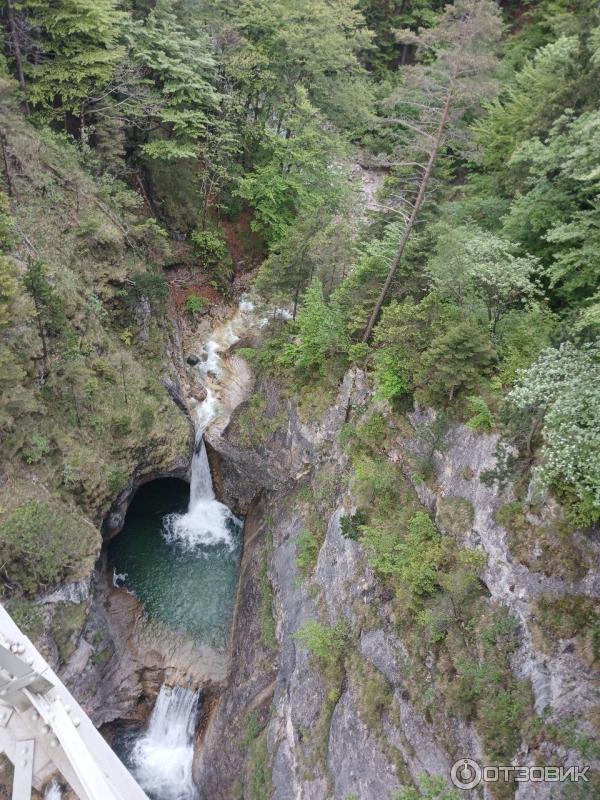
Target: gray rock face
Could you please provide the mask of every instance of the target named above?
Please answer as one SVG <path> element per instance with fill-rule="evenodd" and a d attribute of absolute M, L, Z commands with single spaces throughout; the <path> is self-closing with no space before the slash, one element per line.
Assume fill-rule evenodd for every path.
<path fill-rule="evenodd" d="M 442 729 L 431 724 L 410 700 L 409 653 L 395 630 L 386 595 L 367 563 L 362 545 L 342 535 L 340 517 L 353 503 L 345 488 L 335 498 L 312 579 L 302 580 L 298 570 L 296 542 L 312 503 L 293 494 L 296 482 L 322 470 L 343 471 L 347 460 L 336 439 L 351 409 L 374 403 L 363 373 L 352 370 L 345 377 L 336 402 L 317 422 L 301 423 L 293 402 L 280 400 L 274 385 L 264 385 L 270 415 L 284 411 L 288 424 L 260 447 L 242 447 L 227 430 L 207 438 L 221 462 L 223 495 L 232 506 L 246 509 L 258 492 L 264 492 L 264 525 L 256 527 L 251 546 L 255 553 L 258 539 L 268 560 L 268 576 L 272 584 L 278 651 L 267 655 L 256 646 L 256 619 L 261 561 L 250 557 L 241 580 L 229 681 L 210 722 L 196 772 L 205 799 L 234 797 L 231 769 L 241 778 L 237 791 L 248 800 L 247 787 L 254 756 L 240 756 L 240 726 L 250 710 L 259 708 L 271 767 L 267 795 L 276 800 L 392 800 L 402 785 L 421 786 L 423 774 L 449 776 L 451 764 L 461 755 L 482 759 L 483 746 L 473 724 L 447 715 Z M 510 488 L 502 490 L 481 483 L 481 473 L 494 467 L 497 436 L 480 436 L 463 425 L 452 424 L 440 435 L 422 436 L 422 428 L 435 426 L 435 413 L 417 411 L 411 417 L 416 435 L 397 439 L 388 456 L 404 465 L 406 454 L 426 448 L 434 466 L 433 480 L 413 484 L 421 501 L 435 516 L 439 528 L 467 546 L 485 551 L 488 560 L 482 576 L 493 602 L 505 605 L 520 623 L 520 643 L 513 660 L 514 674 L 531 680 L 537 710 L 551 704 L 555 720 L 577 715 L 581 721 L 590 708 L 599 705 L 597 673 L 568 642 L 558 642 L 551 652 L 540 649 L 533 627 L 533 604 L 540 594 L 599 597 L 599 569 L 593 568 L 577 580 L 535 572 L 519 561 L 511 550 L 508 532 L 495 519 L 499 509 L 514 498 Z M 375 728 L 365 716 L 360 695 L 360 681 L 349 676 L 323 726 L 322 711 L 330 686 L 294 635 L 309 618 L 332 626 L 344 619 L 358 634 L 356 657 L 387 681 L 391 691 L 387 707 Z M 551 742 L 540 742 L 535 753 L 521 752 L 515 757 L 519 763 L 581 763 L 580 754 Z M 525 785 L 515 795 L 520 800 L 550 800 L 548 787 Z M 462 529 L 449 530 L 448 500 L 462 512 Z M 324 758 L 315 751 L 315 737 L 324 741 Z M 589 562 L 597 558 L 597 543 L 591 542 Z M 550 519 L 555 510 L 550 502 L 542 513 Z M 579 729 L 594 734 L 584 721 Z M 487 787 L 482 796 L 493 797 Z"/>
<path fill-rule="evenodd" d="M 338 703 L 332 716 L 329 743 L 328 767 L 334 783 L 333 796 L 336 800 L 345 800 L 350 794 L 365 800 L 379 800 L 379 798 L 391 798 L 401 787 L 396 773 L 397 767 L 389 761 L 377 737 L 362 721 L 351 691 L 345 691 Z"/>
<path fill-rule="evenodd" d="M 509 546 L 507 530 L 495 521 L 499 509 L 513 498 L 512 491 L 484 485 L 479 478 L 483 471 L 494 468 L 497 437 L 477 435 L 464 425 L 455 425 L 447 432 L 443 448 L 435 455 L 436 485 L 435 497 L 426 498 L 433 510 L 439 508 L 440 500 L 446 497 L 462 497 L 470 502 L 474 512 L 472 527 L 464 533 L 464 542 L 470 546 L 483 548 L 487 556 L 487 565 L 483 577 L 493 599 L 508 608 L 521 623 L 522 631 L 519 648 L 514 658 L 514 667 L 518 676 L 531 679 L 536 709 L 539 713 L 550 706 L 557 717 L 576 716 L 583 719 L 591 707 L 600 703 L 598 672 L 587 665 L 566 647 L 566 641 L 551 654 L 540 652 L 534 644 L 532 630 L 532 603 L 542 594 L 600 597 L 600 568 L 591 568 L 580 581 L 531 571 L 514 557 Z M 598 547 L 592 540 L 586 544 L 596 554 L 596 564 L 600 563 Z M 548 517 L 558 510 L 548 501 L 546 510 Z M 437 519 L 440 524 L 439 509 Z"/>

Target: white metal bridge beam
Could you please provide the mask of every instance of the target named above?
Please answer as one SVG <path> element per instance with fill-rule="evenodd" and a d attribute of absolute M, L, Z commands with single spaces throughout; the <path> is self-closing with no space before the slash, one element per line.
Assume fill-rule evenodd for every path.
<path fill-rule="evenodd" d="M 32 784 L 39 791 L 57 768 L 81 800 L 149 800 L 145 794 L 72 696 L 30 641 L 21 632 L 0 603 L 0 752 L 4 752 L 14 765 L 13 800 L 30 800 Z"/>

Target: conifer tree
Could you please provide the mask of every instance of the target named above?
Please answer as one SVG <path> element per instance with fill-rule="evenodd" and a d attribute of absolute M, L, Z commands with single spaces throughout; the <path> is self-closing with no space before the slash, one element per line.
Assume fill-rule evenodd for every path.
<path fill-rule="evenodd" d="M 36 51 L 23 68 L 29 77 L 29 100 L 39 108 L 44 118 L 71 116 L 81 123 L 94 96 L 106 87 L 124 54 L 124 48 L 119 44 L 121 26 L 127 15 L 118 9 L 116 0 L 57 0 L 49 4 L 46 0 L 24 0 L 22 6 L 37 34 L 35 43 Z"/>
<path fill-rule="evenodd" d="M 431 198 L 435 168 L 443 151 L 451 147 L 460 149 L 464 142 L 463 122 L 467 113 L 477 108 L 483 98 L 493 92 L 493 83 L 488 79 L 495 64 L 493 48 L 501 29 L 497 6 L 490 0 L 458 0 L 455 4 L 447 7 L 438 25 L 415 36 L 408 32 L 403 36 L 427 54 L 427 62 L 404 68 L 402 85 L 393 100 L 396 114 L 386 121 L 397 129 L 397 148 L 399 165 L 412 168 L 412 182 L 404 189 L 400 213 L 406 223 L 384 283 L 363 335 L 363 342 L 369 340 L 422 209 Z"/>

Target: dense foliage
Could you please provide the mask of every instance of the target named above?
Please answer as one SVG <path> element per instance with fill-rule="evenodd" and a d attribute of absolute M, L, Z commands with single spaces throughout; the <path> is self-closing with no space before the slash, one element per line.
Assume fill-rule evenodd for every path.
<path fill-rule="evenodd" d="M 449 418 L 466 424 L 465 436 L 501 434 L 497 463 L 484 480 L 514 483 L 515 497 L 498 515 L 519 554 L 549 492 L 566 508 L 566 534 L 544 530 L 526 557 L 545 561 L 548 541 L 556 533 L 565 562 L 581 532 L 600 519 L 600 11 L 596 1 L 409 0 L 4 0 L 0 63 L 0 591 L 18 593 L 24 601 L 93 562 L 97 536 L 83 515 L 99 520 L 136 465 L 148 459 L 139 439 L 166 461 L 184 450 L 188 427 L 171 415 L 164 364 L 168 298 L 176 299 L 186 324 L 198 323 L 222 294 L 230 297 L 236 272 L 260 264 L 253 287 L 273 308 L 259 348 L 239 351 L 284 387 L 303 423 L 327 409 L 349 369 L 360 367 L 374 387 L 377 411 L 351 408 L 340 440 L 346 451 L 349 492 L 359 509 L 342 520 L 342 534 L 359 542 L 372 569 L 391 598 L 391 616 L 424 660 L 438 653 L 440 691 L 452 713 L 476 722 L 486 754 L 506 764 L 515 757 L 531 704 L 525 685 L 510 671 L 518 624 L 504 609 L 493 607 L 479 580 L 484 558 L 456 541 L 472 528 L 475 510 L 463 497 L 442 497 L 435 521 L 418 501 L 413 486 L 431 481 L 433 456 Z M 354 668 L 352 634 L 342 622 L 332 626 L 310 620 L 300 629 L 295 642 L 308 652 L 329 685 L 322 718 L 328 721 Z M 299 579 L 309 580 L 319 559 L 328 508 L 324 493 L 312 495 L 313 517 L 294 542 Z M 267 413 L 267 398 L 258 391 L 233 423 L 243 444 L 267 442 L 287 421 Z M 256 738 L 250 796 L 265 797 L 270 782 L 266 733 Z M 367 717 L 380 715 L 389 699 L 387 683 L 368 674 L 363 682 Z M 556 633 L 550 600 L 541 600 L 539 625 Z M 434 778 L 422 786 L 427 797 L 453 797 Z M 397 456 L 406 425 L 416 447 Z M 566 631 L 578 628 L 573 608 L 561 620 Z M 427 683 L 421 709 L 436 718 Z M 390 427 L 397 438 L 395 450 L 384 448 Z M 45 486 L 48 496 L 32 496 L 31 486 Z M 264 637 L 275 646 L 274 620 Z M 169 277 L 181 265 L 186 279 Z M 261 588 L 270 613 L 272 596 Z"/>

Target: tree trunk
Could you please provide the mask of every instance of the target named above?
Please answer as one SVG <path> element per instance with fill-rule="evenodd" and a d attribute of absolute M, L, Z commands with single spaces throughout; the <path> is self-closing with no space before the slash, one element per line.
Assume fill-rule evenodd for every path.
<path fill-rule="evenodd" d="M 16 67 L 17 77 L 20 86 L 24 93 L 26 90 L 26 85 L 23 67 L 23 62 L 14 15 L 13 0 L 7 0 L 7 16 L 10 35 L 12 44 Z M 26 113 L 29 113 L 29 106 L 27 100 L 23 100 Z"/>
<path fill-rule="evenodd" d="M 369 341 L 395 275 L 400 264 L 407 244 L 424 201 L 426 192 L 440 149 L 453 98 L 455 83 L 458 70 L 458 62 L 450 81 L 439 124 L 436 132 L 426 168 L 420 183 L 418 193 L 411 213 L 397 251 L 376 304 L 364 332 L 362 340 L 365 344 Z"/>
<path fill-rule="evenodd" d="M 2 153 L 7 189 L 9 197 L 15 197 L 15 191 L 11 173 L 7 150 L 7 144 L 5 132 L 0 130 L 0 148 L 2 149 Z"/>

